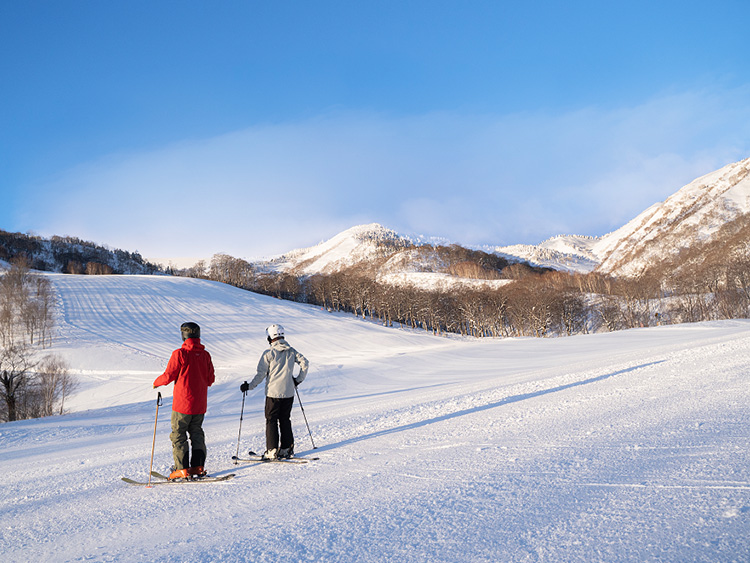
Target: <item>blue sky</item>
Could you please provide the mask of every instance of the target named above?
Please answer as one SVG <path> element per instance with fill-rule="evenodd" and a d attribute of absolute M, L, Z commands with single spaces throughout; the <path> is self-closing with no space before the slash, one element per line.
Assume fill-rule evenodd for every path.
<path fill-rule="evenodd" d="M 122 2 L 52 0 L 0 3 L 0 230 L 69 235 L 154 257 L 210 256 L 218 251 L 251 259 L 311 245 L 355 224 L 378 222 L 405 234 L 440 237 L 468 245 L 536 243 L 556 234 L 601 235 L 615 229 L 698 176 L 750 155 L 750 38 L 750 3 L 743 0 L 594 2 L 381 1 L 193 2 L 131 0 Z"/>

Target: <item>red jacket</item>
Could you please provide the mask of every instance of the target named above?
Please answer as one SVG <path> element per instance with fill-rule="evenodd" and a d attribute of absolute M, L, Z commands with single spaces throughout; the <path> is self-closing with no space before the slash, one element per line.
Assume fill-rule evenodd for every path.
<path fill-rule="evenodd" d="M 214 369 L 210 355 L 201 343 L 199 338 L 189 338 L 184 341 L 182 347 L 174 351 L 171 356 L 165 372 L 154 381 L 154 387 L 165 385 L 175 381 L 172 410 L 184 414 L 204 414 L 207 409 L 207 388 L 213 384 L 215 379 Z"/>

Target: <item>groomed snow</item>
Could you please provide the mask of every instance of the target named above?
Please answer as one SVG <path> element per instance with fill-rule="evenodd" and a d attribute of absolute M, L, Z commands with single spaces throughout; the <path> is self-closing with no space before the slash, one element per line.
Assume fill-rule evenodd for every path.
<path fill-rule="evenodd" d="M 83 383 L 66 416 L 1 424 L 0 552 L 4 562 L 112 561 L 189 562 L 312 561 L 321 562 L 747 562 L 750 558 L 750 321 L 733 321 L 664 327 L 555 339 L 470 340 L 385 327 L 205 281 L 170 277 L 50 275 L 62 303 L 56 351 L 66 357 Z M 230 482 L 145 488 L 128 485 L 120 477 L 147 478 L 156 409 L 152 380 L 162 372 L 171 350 L 179 346 L 179 323 L 198 321 L 218 371 L 207 414 L 208 469 L 215 475 L 237 474 Z M 307 465 L 234 466 L 242 398 L 239 383 L 251 377 L 264 344 L 263 328 L 274 321 L 286 326 L 289 342 L 307 356 L 313 367 L 300 391 L 317 449 L 313 449 L 298 406 L 293 413 L 298 453 L 322 458 Z M 246 398 L 241 451 L 263 448 L 263 399 L 260 388 Z M 154 468 L 163 472 L 170 466 L 169 399 L 159 410 Z"/>

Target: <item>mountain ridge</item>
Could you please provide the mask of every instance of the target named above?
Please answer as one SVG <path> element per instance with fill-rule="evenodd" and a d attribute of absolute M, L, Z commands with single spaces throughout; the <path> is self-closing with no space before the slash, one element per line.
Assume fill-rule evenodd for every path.
<path fill-rule="evenodd" d="M 602 237 L 595 250 L 602 258 L 598 271 L 603 273 L 630 276 L 637 276 L 649 267 L 651 263 L 665 256 L 673 256 L 692 244 L 706 242 L 726 224 L 750 213 L 750 157 L 728 165 L 694 180 L 661 202 L 654 204 L 618 230 Z"/>
<path fill-rule="evenodd" d="M 663 201 L 655 203 L 621 227 L 603 236 L 571 235 L 556 235 L 536 245 L 520 244 L 501 246 L 463 247 L 472 250 L 492 253 L 512 263 L 526 263 L 532 266 L 573 273 L 596 272 L 617 277 L 636 277 L 667 255 L 673 256 L 692 244 L 704 243 L 728 223 L 750 213 L 750 157 L 704 175 L 684 186 Z M 376 223 L 352 227 L 315 246 L 291 251 L 264 264 L 272 269 L 302 275 L 329 274 L 356 265 L 381 259 L 388 254 L 411 247 L 430 246 L 424 237 L 409 237 Z M 430 269 L 423 264 L 403 262 L 400 272 L 391 268 L 390 276 L 380 275 L 381 279 L 401 279 L 400 285 L 406 275 Z M 431 266 L 433 271 L 444 266 L 436 263 Z"/>

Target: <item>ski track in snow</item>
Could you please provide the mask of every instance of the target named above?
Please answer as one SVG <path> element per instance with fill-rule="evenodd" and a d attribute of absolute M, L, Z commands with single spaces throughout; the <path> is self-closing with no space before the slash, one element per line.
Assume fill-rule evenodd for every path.
<path fill-rule="evenodd" d="M 727 321 L 555 339 L 469 340 L 385 327 L 203 281 L 164 277 L 50 275 L 61 301 L 57 352 L 65 356 L 83 382 L 69 415 L 0 425 L 4 482 L 0 496 L 0 550 L 4 561 L 120 561 L 199 562 L 300 561 L 345 562 L 515 562 L 750 561 L 750 358 L 750 321 Z M 213 475 L 237 474 L 228 482 L 147 489 L 124 484 L 119 477 L 147 479 L 156 408 L 151 383 L 179 343 L 179 325 L 188 319 L 198 322 L 218 370 L 217 383 L 211 388 L 206 423 L 209 469 Z M 298 406 L 292 411 L 298 453 L 322 458 L 305 465 L 232 464 L 237 445 L 242 381 L 251 377 L 264 344 L 263 328 L 274 321 L 286 326 L 290 342 L 312 361 L 311 373 L 299 390 L 317 447 L 314 451 Z M 260 388 L 246 398 L 240 453 L 263 447 L 263 397 Z M 171 463 L 169 427 L 170 387 L 158 419 L 154 469 L 165 473 Z"/>

